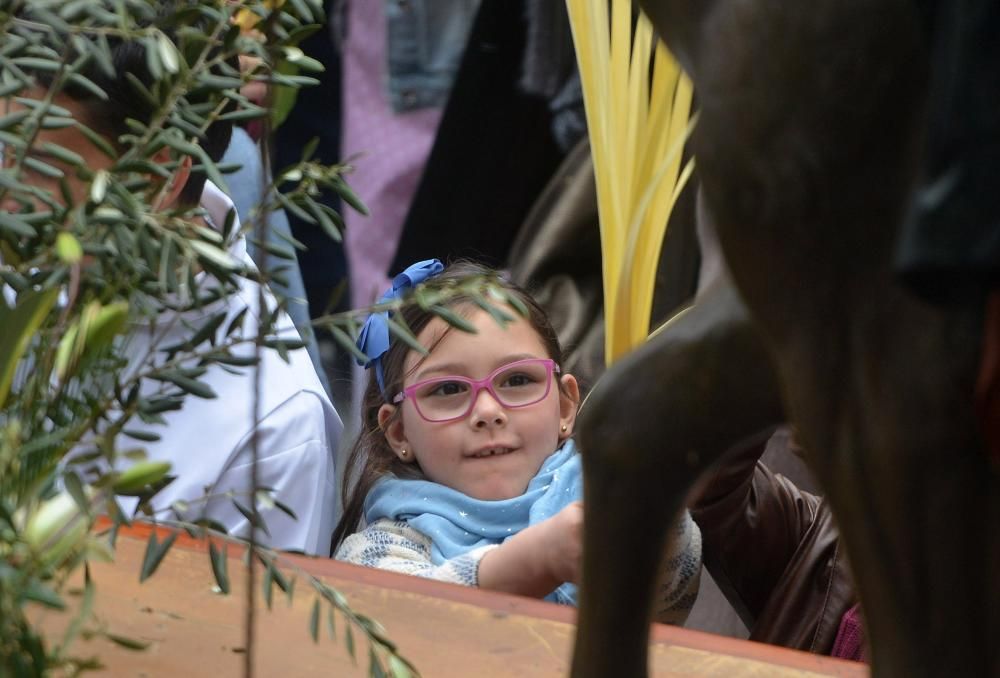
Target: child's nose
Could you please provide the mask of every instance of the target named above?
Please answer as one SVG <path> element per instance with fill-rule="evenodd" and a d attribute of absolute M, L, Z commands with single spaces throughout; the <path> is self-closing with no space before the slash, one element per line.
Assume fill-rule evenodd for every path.
<path fill-rule="evenodd" d="M 482 388 L 476 396 L 471 414 L 470 421 L 475 428 L 479 429 L 497 426 L 503 426 L 507 420 L 507 415 L 505 409 L 487 388 Z"/>

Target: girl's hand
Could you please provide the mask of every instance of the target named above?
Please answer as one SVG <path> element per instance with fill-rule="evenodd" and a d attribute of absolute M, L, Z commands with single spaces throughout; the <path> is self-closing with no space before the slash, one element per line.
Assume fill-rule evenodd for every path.
<path fill-rule="evenodd" d="M 560 584 L 567 582 L 579 584 L 581 571 L 583 547 L 583 503 L 578 501 L 567 506 L 554 516 L 524 531 L 539 530 L 539 551 L 546 559 L 545 567 L 552 578 Z"/>
<path fill-rule="evenodd" d="M 484 555 L 479 565 L 479 587 L 541 598 L 565 582 L 579 583 L 582 557 L 582 541 L 583 511 L 582 502 L 574 502 L 552 517 L 526 529 Z"/>

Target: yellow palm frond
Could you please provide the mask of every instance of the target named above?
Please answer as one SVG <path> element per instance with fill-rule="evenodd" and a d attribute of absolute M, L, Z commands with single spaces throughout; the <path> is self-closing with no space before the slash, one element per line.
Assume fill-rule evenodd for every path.
<path fill-rule="evenodd" d="M 608 365 L 644 341 L 648 335 L 656 270 L 670 214 L 694 167 L 691 159 L 682 168 L 683 146 L 693 124 L 691 109 L 693 94 L 692 84 L 662 42 L 654 36 L 650 21 L 640 13 L 633 29 L 632 5 L 629 0 L 610 0 L 592 0 L 567 0 L 568 9 L 582 82 L 597 191 L 602 250 L 606 334 L 605 354 Z"/>

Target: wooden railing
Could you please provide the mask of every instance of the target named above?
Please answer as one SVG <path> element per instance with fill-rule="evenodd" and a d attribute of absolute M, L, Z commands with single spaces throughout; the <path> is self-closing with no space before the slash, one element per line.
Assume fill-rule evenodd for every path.
<path fill-rule="evenodd" d="M 345 595 L 354 609 L 380 621 L 403 655 L 412 661 L 425 678 L 484 676 L 566 676 L 573 638 L 575 610 L 527 598 L 458 586 L 316 558 L 288 555 L 287 562 L 319 577 Z M 92 575 L 98 587 L 94 611 L 109 631 L 150 643 L 145 651 L 130 651 L 102 639 L 77 642 L 77 654 L 97 655 L 114 676 L 226 677 L 242 675 L 244 569 L 236 549 L 229 550 L 232 595 L 216 593 L 205 544 L 182 535 L 151 579 L 139 584 L 139 574 L 150 526 L 137 524 L 118 535 L 116 563 L 92 565 Z M 861 678 L 869 674 L 863 665 L 657 624 L 651 634 L 650 663 L 655 676 L 795 677 L 830 676 Z M 314 594 L 299 580 L 292 603 L 276 591 L 272 609 L 258 614 L 258 645 L 255 654 L 257 676 L 367 676 L 367 646 L 355 632 L 357 659 L 354 663 L 345 648 L 343 619 L 337 616 L 336 640 L 330 639 L 324 613 L 319 642 L 314 643 L 309 630 Z M 42 626 L 57 639 L 68 619 L 67 614 L 47 613 Z"/>

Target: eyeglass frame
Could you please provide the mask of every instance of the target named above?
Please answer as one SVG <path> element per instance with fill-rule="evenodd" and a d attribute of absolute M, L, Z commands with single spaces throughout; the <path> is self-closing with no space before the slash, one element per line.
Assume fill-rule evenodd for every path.
<path fill-rule="evenodd" d="M 422 380 L 404 388 L 393 396 L 391 400 L 392 404 L 397 405 L 407 400 L 411 400 L 417 413 L 428 423 L 446 423 L 461 419 L 469 415 L 483 390 L 487 390 L 497 403 L 506 409 L 519 409 L 535 405 L 544 400 L 550 393 L 554 376 L 561 373 L 561 369 L 554 359 L 548 358 L 524 358 L 500 366 L 482 379 L 478 380 L 456 375 L 448 375 Z M 509 405 L 498 395 L 493 386 L 493 380 L 499 373 L 524 363 L 545 363 L 547 371 L 546 388 L 544 394 L 535 401 L 518 405 Z M 430 419 L 421 411 L 414 393 L 416 389 L 430 383 L 456 381 L 469 385 L 471 392 L 468 406 L 462 414 L 444 419 Z"/>

